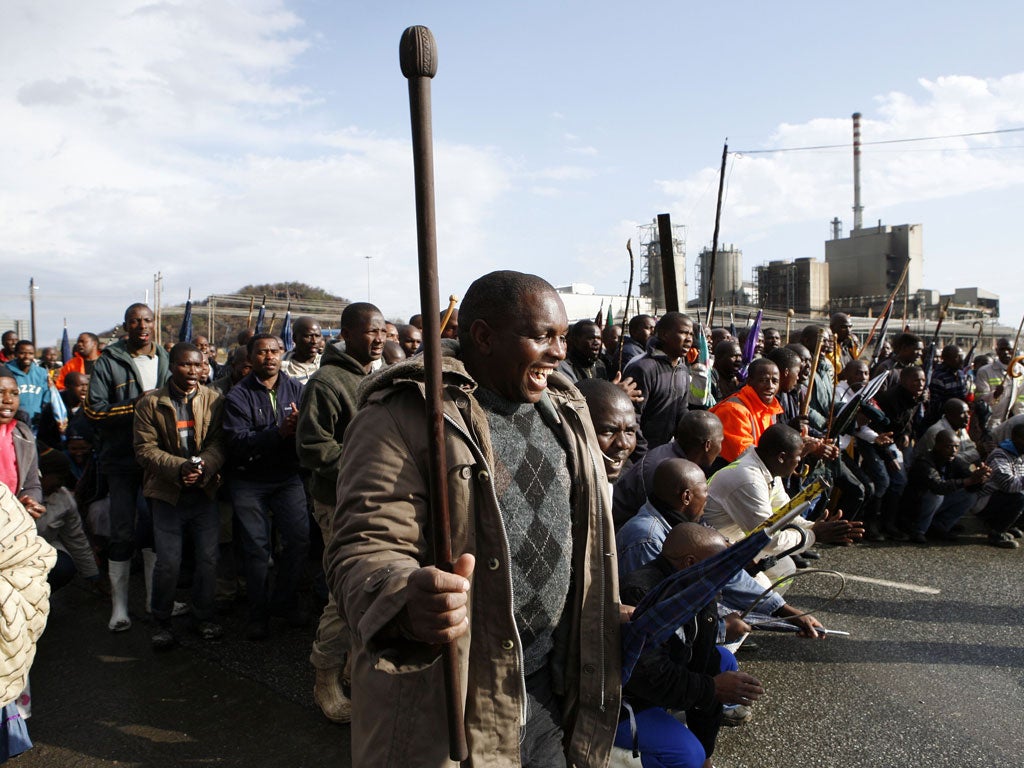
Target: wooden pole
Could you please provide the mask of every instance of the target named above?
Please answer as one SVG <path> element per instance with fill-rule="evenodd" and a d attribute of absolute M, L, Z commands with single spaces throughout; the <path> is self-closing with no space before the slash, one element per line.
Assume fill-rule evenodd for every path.
<path fill-rule="evenodd" d="M 713 232 L 711 262 L 708 272 L 707 301 L 707 324 L 710 328 L 714 304 L 714 277 L 716 266 L 722 206 L 723 202 L 725 172 L 728 153 L 727 139 L 723 147 L 714 229 Z"/>
<path fill-rule="evenodd" d="M 423 330 L 427 423 L 429 444 L 428 463 L 430 478 L 430 523 L 435 566 L 449 572 L 453 571 L 444 424 L 443 418 L 440 325 L 432 139 L 430 82 L 437 70 L 437 55 L 433 35 L 426 26 L 415 26 L 405 29 L 400 42 L 401 73 L 408 79 L 413 151 L 420 295 Z M 468 758 L 457 646 L 455 640 L 442 647 L 450 758 L 460 763 Z"/>

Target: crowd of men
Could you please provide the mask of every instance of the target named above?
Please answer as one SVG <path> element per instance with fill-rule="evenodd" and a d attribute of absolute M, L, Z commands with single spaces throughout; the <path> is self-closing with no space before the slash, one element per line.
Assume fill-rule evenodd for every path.
<path fill-rule="evenodd" d="M 954 343 L 943 347 L 931 366 L 921 338 L 902 331 L 875 354 L 864 354 L 845 314 L 803 328 L 792 342 L 775 329 L 702 328 L 680 311 L 632 317 L 627 331 L 586 319 L 570 325 L 558 294 L 541 278 L 506 270 L 476 280 L 442 331 L 443 398 L 453 567 L 435 568 L 431 544 L 429 454 L 420 317 L 394 325 L 372 303 L 349 304 L 341 316 L 339 338 L 327 340 L 313 317 L 294 320 L 291 350 L 275 335 L 245 331 L 222 363 L 207 337 L 160 347 L 150 307 L 133 303 L 124 313 L 123 336 L 103 346 L 95 333 L 81 333 L 70 361 L 6 332 L 0 353 L 0 480 L 17 494 L 59 556 L 49 579 L 54 590 L 74 579 L 109 580 L 111 632 L 130 630 L 129 580 L 142 567 L 154 650 L 173 649 L 185 628 L 212 642 L 225 635 L 220 620 L 245 595 L 247 641 L 267 641 L 276 621 L 304 627 L 322 605 L 309 660 L 315 671 L 314 697 L 327 719 L 352 723 L 354 764 L 447 765 L 442 646 L 453 642 L 464 685 L 464 719 L 470 752 L 496 765 L 605 765 L 613 746 L 639 754 L 645 766 L 709 766 L 719 728 L 747 721 L 763 687 L 735 659 L 752 627 L 740 616 L 753 605 L 810 639 L 824 637 L 817 619 L 789 603 L 772 585 L 821 556 L 820 544 L 846 546 L 862 541 L 956 542 L 964 515 L 975 512 L 992 547 L 1017 549 L 1024 502 L 1024 381 L 1008 338 L 969 363 Z M 824 478 L 832 492 L 784 529 L 664 644 L 645 650 L 624 687 L 619 663 L 621 623 L 652 588 L 743 539 L 813 479 Z M 852 419 L 838 418 L 851 401 L 858 404 Z M 183 576 L 191 595 L 180 601 Z"/>

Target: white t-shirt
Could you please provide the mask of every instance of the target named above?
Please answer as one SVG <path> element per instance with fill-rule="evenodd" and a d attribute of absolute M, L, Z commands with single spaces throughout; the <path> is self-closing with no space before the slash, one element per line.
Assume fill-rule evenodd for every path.
<path fill-rule="evenodd" d="M 140 384 L 144 392 L 145 391 L 156 389 L 158 385 L 158 377 L 159 359 L 155 353 L 153 356 L 143 355 L 134 356 L 133 360 L 140 376 Z"/>

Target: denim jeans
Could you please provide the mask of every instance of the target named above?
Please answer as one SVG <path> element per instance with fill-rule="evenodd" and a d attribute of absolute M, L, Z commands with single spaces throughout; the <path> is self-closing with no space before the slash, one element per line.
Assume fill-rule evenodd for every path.
<path fill-rule="evenodd" d="M 884 461 L 874 446 L 858 439 L 857 443 L 861 460 L 861 469 L 872 482 L 875 498 L 882 498 L 889 487 L 890 481 L 890 475 Z"/>
<path fill-rule="evenodd" d="M 218 511 L 216 502 L 202 495 L 194 504 L 175 506 L 158 499 L 151 499 L 154 541 L 157 559 L 153 577 L 151 607 L 153 615 L 158 621 L 170 620 L 181 565 L 183 534 L 187 529 L 193 539 L 195 550 L 195 571 L 192 584 L 192 614 L 196 621 L 209 621 L 213 615 L 218 548 Z"/>
<path fill-rule="evenodd" d="M 922 496 L 920 508 L 917 519 L 913 524 L 912 532 L 925 534 L 931 526 L 947 533 L 953 526 L 970 508 L 976 496 L 961 489 L 943 496 L 928 492 Z"/>
<path fill-rule="evenodd" d="M 141 494 L 143 476 L 141 470 L 137 472 L 111 472 L 106 475 L 109 489 L 110 503 L 109 511 L 110 533 L 108 555 L 110 560 L 119 561 L 130 560 L 137 546 L 141 548 L 146 548 L 152 546 L 152 522 L 149 512 L 149 508 Z"/>
<path fill-rule="evenodd" d="M 521 765 L 525 768 L 565 768 L 566 762 L 562 743 L 563 737 L 561 707 L 557 697 L 553 691 L 550 669 L 546 665 L 526 678 L 526 690 L 527 720 L 523 730 L 520 745 Z"/>
<path fill-rule="evenodd" d="M 243 549 L 250 620 L 266 621 L 270 612 L 286 611 L 295 606 L 297 589 L 304 567 L 309 545 L 309 528 L 304 489 L 298 474 L 282 480 L 267 481 L 245 478 L 232 478 L 230 486 L 233 505 Z M 278 567 L 273 593 L 269 594 L 269 562 L 271 555 L 271 517 L 278 534 L 281 547 L 276 560 Z"/>

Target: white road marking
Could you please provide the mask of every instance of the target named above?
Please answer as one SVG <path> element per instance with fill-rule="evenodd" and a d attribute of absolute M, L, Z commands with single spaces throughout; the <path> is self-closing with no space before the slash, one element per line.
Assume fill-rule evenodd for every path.
<path fill-rule="evenodd" d="M 918 585 L 854 575 L 843 573 L 844 578 L 851 581 L 856 581 L 910 591 L 923 594 L 936 595 L 940 594 L 940 590 L 934 588 Z"/>

